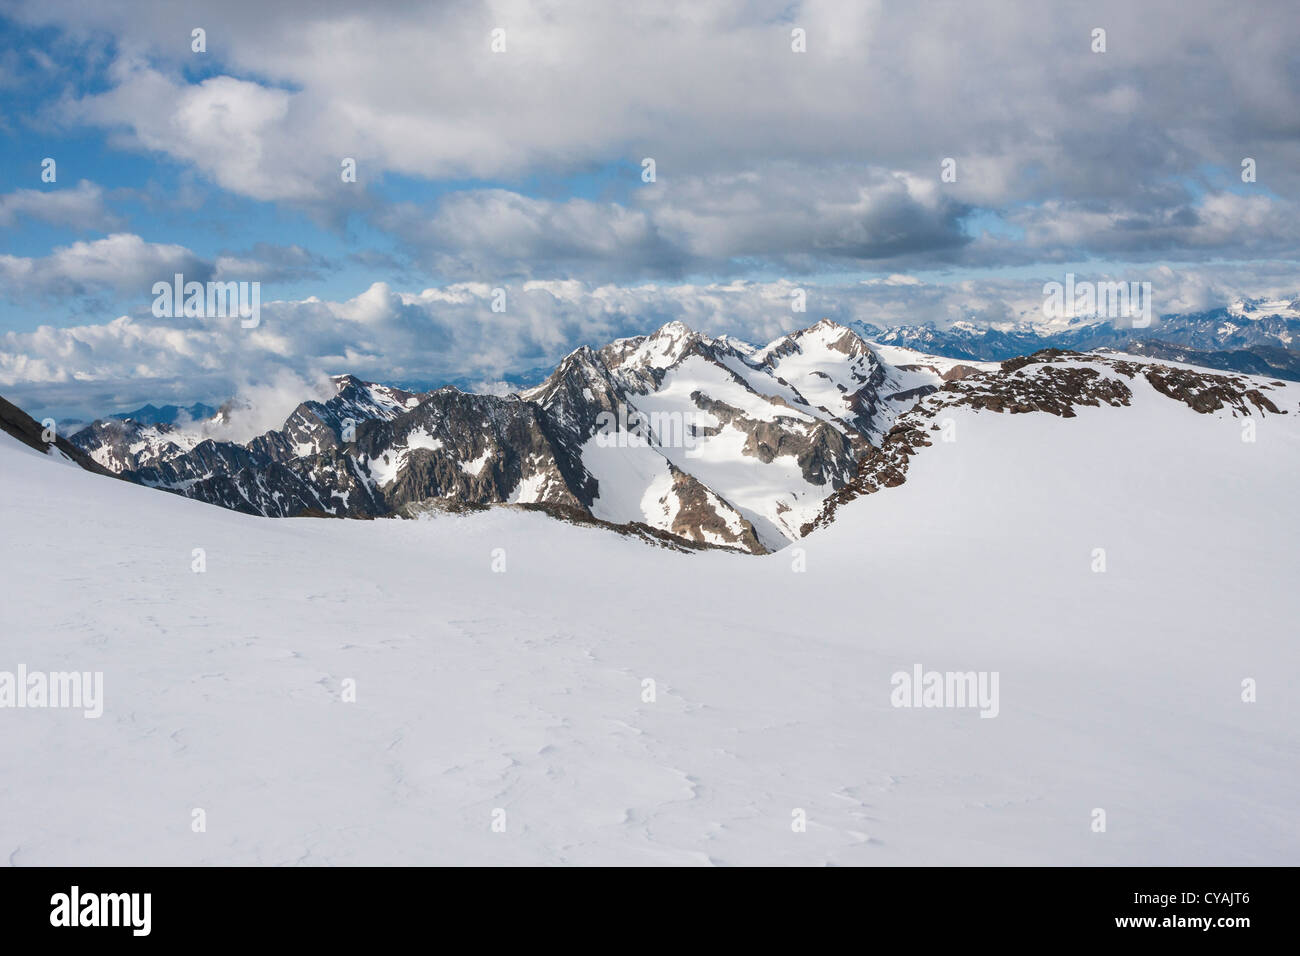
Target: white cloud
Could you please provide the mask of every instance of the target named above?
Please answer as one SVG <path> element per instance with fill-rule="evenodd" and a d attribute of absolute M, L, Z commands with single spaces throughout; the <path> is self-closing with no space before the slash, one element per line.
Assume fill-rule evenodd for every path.
<path fill-rule="evenodd" d="M 528 197 L 500 189 L 462 191 L 446 198 L 433 214 L 411 203 L 387 209 L 376 215 L 375 224 L 399 237 L 427 267 L 441 275 L 483 277 L 575 275 L 600 279 L 648 277 L 741 271 L 757 263 L 798 273 L 958 248 L 968 242 L 959 222 L 966 209 L 926 182 L 880 170 L 837 167 L 813 171 L 786 163 L 738 174 L 686 177 L 646 186 L 634 194 L 632 205 L 577 199 L 558 201 Z"/>
<path fill-rule="evenodd" d="M 204 63 L 227 73 L 190 84 L 179 77 L 196 62 L 186 43 L 194 13 L 183 5 L 87 5 L 76 0 L 27 0 L 16 11 L 30 22 L 55 23 L 75 35 L 111 34 L 123 50 L 107 91 L 71 101 L 71 116 L 124 130 L 135 143 L 192 163 L 226 188 L 251 197 L 336 200 L 339 158 L 357 157 L 363 182 L 389 171 L 422 178 L 501 177 L 655 157 L 663 178 L 724 173 L 780 161 L 815 166 L 863 161 L 936 182 L 942 157 L 958 159 L 958 179 L 948 190 L 957 201 L 996 204 L 1051 195 L 1133 197 L 1150 181 L 1199 176 L 1206 163 L 1234 170 L 1243 155 L 1256 154 L 1275 189 L 1300 184 L 1300 146 L 1284 114 L 1300 91 L 1300 77 L 1289 66 L 1300 26 L 1286 1 L 1257 4 L 1247 17 L 1231 2 L 1097 0 L 1084 8 L 1017 2 L 949 5 L 939 17 L 924 5 L 830 0 L 678 0 L 652 4 L 396 3 L 364 11 L 349 2 L 271 4 L 234 0 L 204 10 L 210 48 Z M 1101 22 L 1109 29 L 1106 54 L 1089 51 L 1090 31 Z M 790 29 L 807 30 L 808 52 L 791 53 Z M 489 31 L 506 29 L 507 52 L 490 52 Z"/>
<path fill-rule="evenodd" d="M 331 267 L 328 261 L 296 245 L 282 246 L 260 242 L 247 250 L 221 255 L 210 261 L 179 244 L 149 242 L 132 233 L 115 233 L 101 239 L 76 241 L 37 258 L 0 255 L 0 287 L 10 301 L 29 302 L 50 299 L 62 301 L 85 298 L 96 301 L 98 296 L 112 294 L 131 304 L 152 304 L 152 285 L 160 281 L 171 282 L 178 272 L 188 281 L 269 281 L 314 278 Z"/>
<path fill-rule="evenodd" d="M 320 197 L 321 170 L 312 170 L 311 153 L 304 155 L 295 139 L 302 131 L 294 130 L 290 115 L 293 93 L 228 76 L 209 77 L 193 85 L 170 77 L 137 60 L 118 60 L 110 71 L 115 84 L 108 90 L 65 103 L 63 114 L 68 120 L 127 130 L 134 144 L 191 164 L 224 189 L 253 198 L 302 200 Z"/>
<path fill-rule="evenodd" d="M 923 5 L 846 0 L 680 0 L 636 5 L 500 2 L 396 3 L 364 10 L 345 0 L 276 4 L 247 0 L 203 5 L 208 53 L 189 51 L 194 9 L 174 4 L 85 4 L 77 0 L 24 0 L 13 14 L 25 23 L 56 26 L 70 42 L 114 40 L 107 68 L 90 56 L 95 82 L 71 85 L 54 117 L 110 130 L 114 144 L 171 157 L 232 194 L 290 204 L 338 230 L 357 212 L 396 237 L 418 274 L 437 280 L 572 275 L 598 282 L 658 277 L 992 266 L 1122 255 L 1143 259 L 1296 255 L 1295 197 L 1300 195 L 1300 143 L 1287 107 L 1300 97 L 1300 73 L 1291 68 L 1300 23 L 1284 0 L 1260 3 L 1245 17 L 1228 0 L 1105 0 L 1066 9 L 1029 0 L 950 5 L 939 18 Z M 436 203 L 383 206 L 383 177 L 570 184 L 595 170 L 609 192 L 563 199 L 563 189 L 465 188 Z M 991 209 L 1018 234 L 965 235 L 962 216 Z M 1242 156 L 1257 160 L 1260 178 L 1252 195 L 1233 195 Z M 1108 30 L 1107 53 L 1090 52 L 1091 29 L 1102 22 Z M 640 185 L 641 158 L 656 159 L 658 183 Z M 340 161 L 357 160 L 359 182 L 341 182 Z M 790 30 L 807 30 L 807 53 L 791 52 Z M 489 32 L 506 30 L 507 52 L 490 52 Z M 956 182 L 940 182 L 941 162 L 956 161 Z"/>
<path fill-rule="evenodd" d="M 52 184 L 43 189 L 22 189 L 0 196 L 0 227 L 11 228 L 23 225 L 26 221 L 37 220 L 53 225 L 74 228 L 106 231 L 120 227 L 122 220 L 105 207 L 102 187 L 82 179 L 74 188 L 63 188 Z"/>
<path fill-rule="evenodd" d="M 138 234 L 116 233 L 98 240 L 80 241 L 56 248 L 45 257 L 21 257 L 0 254 L 0 278 L 6 295 L 15 298 L 82 296 L 105 288 L 124 293 L 138 292 L 142 297 L 155 281 L 169 278 L 178 271 L 201 281 L 206 280 L 211 270 L 200 258 L 181 245 L 145 242 Z"/>
<path fill-rule="evenodd" d="M 299 374 L 287 368 L 271 369 L 268 378 L 256 381 L 243 377 L 233 381 L 230 393 L 234 397 L 224 408 L 225 416 L 217 422 L 204 422 L 202 430 L 205 436 L 217 440 L 246 442 L 270 430 L 280 428 L 298 405 L 306 401 L 326 401 L 337 393 L 328 376 L 321 374 Z"/>

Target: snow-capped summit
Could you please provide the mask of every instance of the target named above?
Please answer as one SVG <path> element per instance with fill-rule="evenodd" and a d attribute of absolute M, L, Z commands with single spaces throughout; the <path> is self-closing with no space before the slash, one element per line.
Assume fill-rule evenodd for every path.
<path fill-rule="evenodd" d="M 662 371 L 672 367 L 693 347 L 702 344 L 711 345 L 713 341 L 696 332 L 680 321 L 672 321 L 647 335 L 616 340 L 600 350 L 600 357 L 611 370 L 621 369 L 631 373 L 641 370 L 651 370 Z"/>
<path fill-rule="evenodd" d="M 1230 315 L 1250 321 L 1257 321 L 1264 318 L 1272 317 L 1290 319 L 1300 319 L 1300 296 L 1280 299 L 1239 299 L 1230 304 L 1227 310 Z"/>

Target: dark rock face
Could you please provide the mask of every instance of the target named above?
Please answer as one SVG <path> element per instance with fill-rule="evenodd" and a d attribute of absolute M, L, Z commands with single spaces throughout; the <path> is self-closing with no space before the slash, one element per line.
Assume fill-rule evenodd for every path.
<path fill-rule="evenodd" d="M 943 373 L 942 377 L 945 382 L 960 380 L 979 371 L 972 366 L 961 364 L 957 364 L 947 371 Z"/>
<path fill-rule="evenodd" d="M 383 501 L 349 471 L 350 463 L 344 457 L 326 454 L 283 462 L 246 456 L 223 447 L 220 454 L 211 459 L 231 468 L 229 473 L 209 473 L 193 479 L 178 478 L 172 462 L 156 468 L 123 474 L 129 479 L 240 512 L 271 517 L 287 517 L 321 513 L 337 517 L 373 517 L 387 513 Z M 191 454 L 201 454 L 211 442 L 205 442 Z M 187 467 L 196 463 L 190 455 L 183 463 Z"/>
<path fill-rule="evenodd" d="M 1169 397 L 1184 403 L 1197 412 L 1211 413 L 1225 407 L 1229 407 L 1248 416 L 1252 404 L 1256 410 L 1280 414 L 1279 409 L 1258 388 L 1243 388 L 1243 380 L 1236 376 L 1213 375 L 1189 369 L 1182 369 L 1165 366 L 1149 366 L 1144 369 L 1145 378 L 1156 390 Z"/>
<path fill-rule="evenodd" d="M 76 446 L 112 472 L 121 473 L 155 465 L 186 452 L 190 446 L 186 440 L 186 435 L 175 426 L 167 423 L 151 424 L 128 418 L 97 420 L 73 436 Z"/>
<path fill-rule="evenodd" d="M 994 388 L 980 388 L 983 379 L 970 376 L 959 381 L 973 386 L 965 389 L 956 383 L 951 383 L 944 389 L 964 392 L 965 403 L 974 408 L 1017 413 L 1041 411 L 1067 418 L 1076 416 L 1073 408 L 1077 405 L 1098 406 L 1102 404 L 1129 405 L 1132 392 L 1122 381 L 1104 378 L 1097 369 L 1073 366 L 1055 367 L 1046 363 L 1066 353 L 1048 349 L 1021 365 L 1020 360 L 1003 363 L 1003 371 L 1011 373 L 1000 378 Z M 1021 375 L 1020 370 L 1027 364 L 1034 364 L 1035 357 L 1041 365 L 1035 375 Z"/>
<path fill-rule="evenodd" d="M 406 503 L 431 498 L 447 498 L 476 503 L 506 502 L 522 482 L 537 482 L 542 490 L 536 502 L 577 507 L 583 506 L 566 481 L 558 465 L 563 453 L 553 442 L 539 407 L 519 400 L 467 394 L 448 388 L 435 392 L 413 410 L 390 422 L 375 423 L 360 432 L 355 447 L 347 449 L 377 489 L 390 511 Z M 390 482 L 383 479 L 390 471 L 396 474 Z"/>
<path fill-rule="evenodd" d="M 694 392 L 692 397 L 699 408 L 710 413 L 724 424 L 735 427 L 745 435 L 744 454 L 764 463 L 769 463 L 782 456 L 792 457 L 797 463 L 805 479 L 812 484 L 839 487 L 852 476 L 852 465 L 861 449 L 867 445 L 865 436 L 850 435 L 823 422 L 795 430 L 793 418 L 777 418 L 773 420 L 759 420 L 746 416 L 741 410 Z"/>
<path fill-rule="evenodd" d="M 699 544 L 713 543 L 736 547 L 752 553 L 764 553 L 753 524 L 737 515 L 728 521 L 727 510 L 721 508 L 717 496 L 694 477 L 670 465 L 673 492 L 676 496 L 680 506 L 670 528 L 672 533 L 686 540 Z"/>
<path fill-rule="evenodd" d="M 619 406 L 628 404 L 627 392 L 613 377 L 600 354 L 585 346 L 568 356 L 545 383 L 528 393 L 528 401 L 540 408 L 539 425 L 554 451 L 555 478 L 562 481 L 579 506 L 589 508 L 599 492 L 598 483 L 584 466 L 581 454 L 582 446 L 597 433 L 601 414 L 617 416 Z"/>

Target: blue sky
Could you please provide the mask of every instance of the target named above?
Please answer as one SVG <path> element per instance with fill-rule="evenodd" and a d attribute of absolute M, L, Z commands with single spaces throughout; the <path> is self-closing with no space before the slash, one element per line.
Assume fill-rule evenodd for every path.
<path fill-rule="evenodd" d="M 1290 4 L 1159 3 L 1045 10 L 1035 3 L 961 4 L 939 19 L 895 4 L 710 0 L 622 12 L 561 3 L 545 14 L 525 2 L 396 3 L 365 12 L 348 3 L 90 4 L 69 0 L 0 4 L 0 392 L 48 407 L 221 399 L 242 388 L 351 370 L 387 380 L 490 382 L 550 364 L 571 349 L 680 319 L 708 331 L 760 340 L 825 315 L 880 324 L 1034 320 L 1044 284 L 1068 273 L 1152 281 L 1159 309 L 1191 312 L 1242 297 L 1295 294 L 1300 159 L 1294 51 L 1300 19 Z M 260 282 L 265 321 L 256 329 L 151 316 L 151 285 L 181 269 L 194 278 Z M 787 308 L 791 288 L 810 289 L 808 317 Z M 342 158 L 357 160 L 357 183 L 341 181 Z M 57 160 L 57 182 L 41 182 L 43 158 Z M 807 52 L 790 49 L 793 27 L 807 30 Z M 509 292 L 506 312 L 490 310 L 493 289 Z M 1089 48 L 1097 25 L 1107 28 L 1107 50 Z M 1243 157 L 1258 164 L 1256 181 L 1241 180 Z M 191 50 L 193 28 L 206 30 L 206 51 Z M 643 158 L 655 159 L 656 181 L 642 181 Z M 956 160 L 956 182 L 941 177 L 945 158 Z M 494 29 L 505 30 L 506 50 L 492 50 Z"/>

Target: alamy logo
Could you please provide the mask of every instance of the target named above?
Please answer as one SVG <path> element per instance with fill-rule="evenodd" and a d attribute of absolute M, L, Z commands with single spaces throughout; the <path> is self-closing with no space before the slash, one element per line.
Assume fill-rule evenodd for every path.
<path fill-rule="evenodd" d="M 242 328 L 256 328 L 260 323 L 260 281 L 223 282 L 209 281 L 205 283 L 184 280 L 183 274 L 176 273 L 171 283 L 160 281 L 153 284 L 152 293 L 155 297 L 152 308 L 153 316 L 160 318 L 240 317 Z"/>
<path fill-rule="evenodd" d="M 689 458 L 695 452 L 698 443 L 696 431 L 695 414 L 688 412 L 655 412 L 645 413 L 620 402 L 616 411 L 602 411 L 597 417 L 597 432 L 595 436 L 598 447 L 606 448 L 611 447 L 621 448 L 654 446 L 668 448 L 685 448 Z"/>
<path fill-rule="evenodd" d="M 1067 273 L 1065 283 L 1049 282 L 1043 286 L 1044 303 L 1042 312 L 1048 318 L 1098 317 L 1112 319 L 1131 319 L 1133 328 L 1146 328 L 1151 324 L 1151 282 L 1108 282 L 1076 281 L 1074 273 Z"/>
<path fill-rule="evenodd" d="M 134 936 L 148 936 L 151 931 L 151 893 L 81 893 L 78 886 L 73 885 L 69 893 L 56 893 L 51 898 L 50 924 L 55 927 L 131 927 Z"/>
<path fill-rule="evenodd" d="M 999 712 L 999 672 L 951 672 L 925 671 L 918 662 L 911 672 L 898 671 L 891 676 L 891 705 L 897 708 L 979 708 L 981 718 L 995 718 Z"/>
<path fill-rule="evenodd" d="M 0 708 L 41 708 L 82 709 L 84 718 L 99 718 L 103 712 L 103 672 L 29 672 L 25 664 L 20 664 L 16 672 L 0 671 Z"/>

